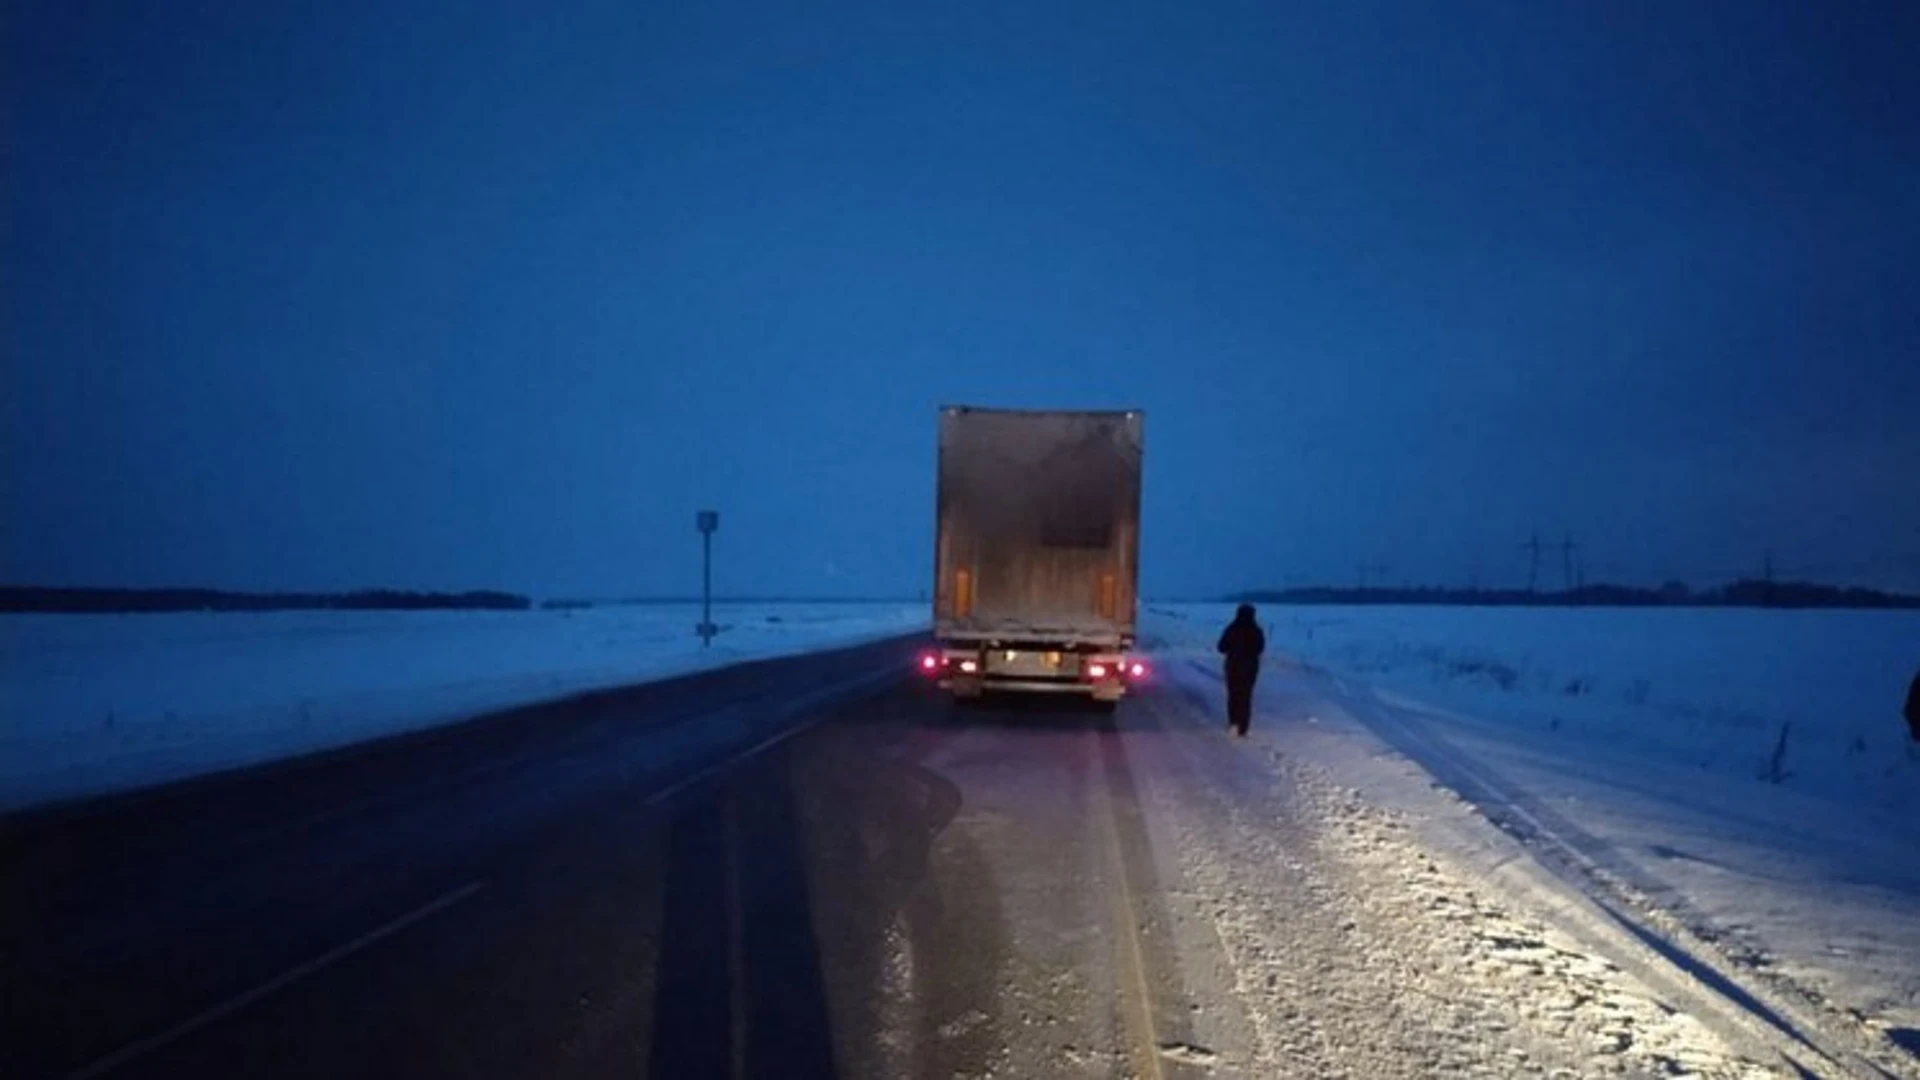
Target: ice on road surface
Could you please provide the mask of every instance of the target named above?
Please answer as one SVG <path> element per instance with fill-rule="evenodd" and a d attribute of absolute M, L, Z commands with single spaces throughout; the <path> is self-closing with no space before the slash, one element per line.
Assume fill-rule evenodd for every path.
<path fill-rule="evenodd" d="M 694 604 L 622 605 L 569 611 L 247 612 L 99 615 L 0 615 L 0 810 L 160 783 L 455 721 L 488 711 L 760 658 L 849 644 L 913 631 L 927 625 L 926 605 L 907 603 L 717 605 L 713 617 L 724 630 L 709 649 L 693 634 L 701 610 Z"/>

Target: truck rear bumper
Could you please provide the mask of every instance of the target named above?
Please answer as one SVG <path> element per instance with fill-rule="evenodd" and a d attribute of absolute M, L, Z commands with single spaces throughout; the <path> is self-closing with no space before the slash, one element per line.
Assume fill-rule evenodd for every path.
<path fill-rule="evenodd" d="M 1008 648 L 1003 646 L 989 649 L 955 643 L 942 643 L 939 647 L 920 654 L 917 669 L 958 698 L 976 698 L 989 691 L 1029 694 L 1073 694 L 1101 702 L 1117 702 L 1124 697 L 1131 686 L 1147 676 L 1143 659 L 1108 650 Z"/>
<path fill-rule="evenodd" d="M 942 683 L 945 687 L 959 693 L 1000 690 L 1041 693 L 1075 693 L 1084 694 L 1098 691 L 1101 687 L 1083 681 L 989 676 L 983 679 L 952 679 Z"/>
<path fill-rule="evenodd" d="M 1127 688 L 1123 683 L 1110 681 L 1094 683 L 1074 680 L 1028 679 L 990 676 L 984 679 L 959 677 L 942 680 L 939 685 L 958 699 L 973 699 L 983 697 L 987 692 L 999 693 L 1075 695 L 1102 702 L 1117 702 L 1125 696 Z"/>

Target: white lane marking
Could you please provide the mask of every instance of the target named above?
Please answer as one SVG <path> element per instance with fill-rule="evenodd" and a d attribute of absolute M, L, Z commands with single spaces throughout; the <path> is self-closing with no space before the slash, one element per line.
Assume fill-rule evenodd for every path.
<path fill-rule="evenodd" d="M 819 723 L 822 718 L 815 714 L 824 706 L 839 700 L 849 700 L 900 678 L 898 672 L 886 672 L 879 675 L 852 680 L 799 700 L 787 707 L 787 711 L 799 713 L 806 718 L 781 730 L 744 751 L 707 766 L 649 795 L 641 805 L 654 806 L 666 801 L 726 770 L 733 768 Z"/>
<path fill-rule="evenodd" d="M 485 886 L 483 881 L 470 882 L 235 997 L 222 1002 L 162 1032 L 134 1042 L 68 1075 L 68 1080 L 88 1080 L 105 1075 L 220 1020 L 273 993 L 427 917 L 467 899 Z M 818 724 L 820 717 L 814 716 L 781 730 L 743 752 L 709 766 L 646 798 L 644 805 L 656 805 Z M 900 678 L 899 672 L 887 671 L 832 686 L 789 705 L 789 710 L 807 714 L 835 701 L 858 696 Z"/>
<path fill-rule="evenodd" d="M 162 1032 L 138 1040 L 70 1074 L 67 1080 L 86 1080 L 104 1075 L 227 1017 L 262 999 L 430 916 L 465 900 L 481 890 L 485 882 L 475 881 L 454 889 L 419 907 L 293 968 L 266 982 L 213 1006 Z"/>

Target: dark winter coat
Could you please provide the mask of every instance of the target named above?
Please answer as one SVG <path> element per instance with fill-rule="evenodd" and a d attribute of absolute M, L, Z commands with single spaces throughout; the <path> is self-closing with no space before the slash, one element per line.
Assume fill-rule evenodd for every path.
<path fill-rule="evenodd" d="M 1219 640 L 1217 650 L 1225 656 L 1228 678 L 1250 678 L 1257 674 L 1260 660 L 1266 645 L 1264 633 L 1251 615 L 1242 613 L 1227 626 Z"/>
<path fill-rule="evenodd" d="M 1905 717 L 1909 724 L 1911 734 L 1914 741 L 1920 741 L 1920 673 L 1917 673 L 1910 687 L 1904 710 Z"/>

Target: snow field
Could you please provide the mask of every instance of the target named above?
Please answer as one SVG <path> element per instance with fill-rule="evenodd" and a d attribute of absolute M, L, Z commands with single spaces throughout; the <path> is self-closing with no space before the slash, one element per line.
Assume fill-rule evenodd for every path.
<path fill-rule="evenodd" d="M 1920 612 L 1717 609 L 1365 607 L 1269 606 L 1259 613 L 1272 650 L 1310 665 L 1497 723 L 1512 732 L 1594 742 L 1617 758 L 1658 759 L 1733 778 L 1760 779 L 1830 799 L 1877 806 L 1909 816 L 1920 807 L 1920 753 L 1899 713 L 1908 684 L 1920 668 Z M 1222 627 L 1232 613 L 1230 604 L 1168 607 L 1191 636 Z"/>
<path fill-rule="evenodd" d="M 926 625 L 926 608 L 918 604 L 788 604 L 716 606 L 714 619 L 725 631 L 705 650 L 692 631 L 700 616 L 697 604 L 603 606 L 573 611 L 305 612 L 0 616 L 0 810 L 154 784 L 452 722 L 484 712 L 760 658 L 851 644 L 914 631 Z"/>

